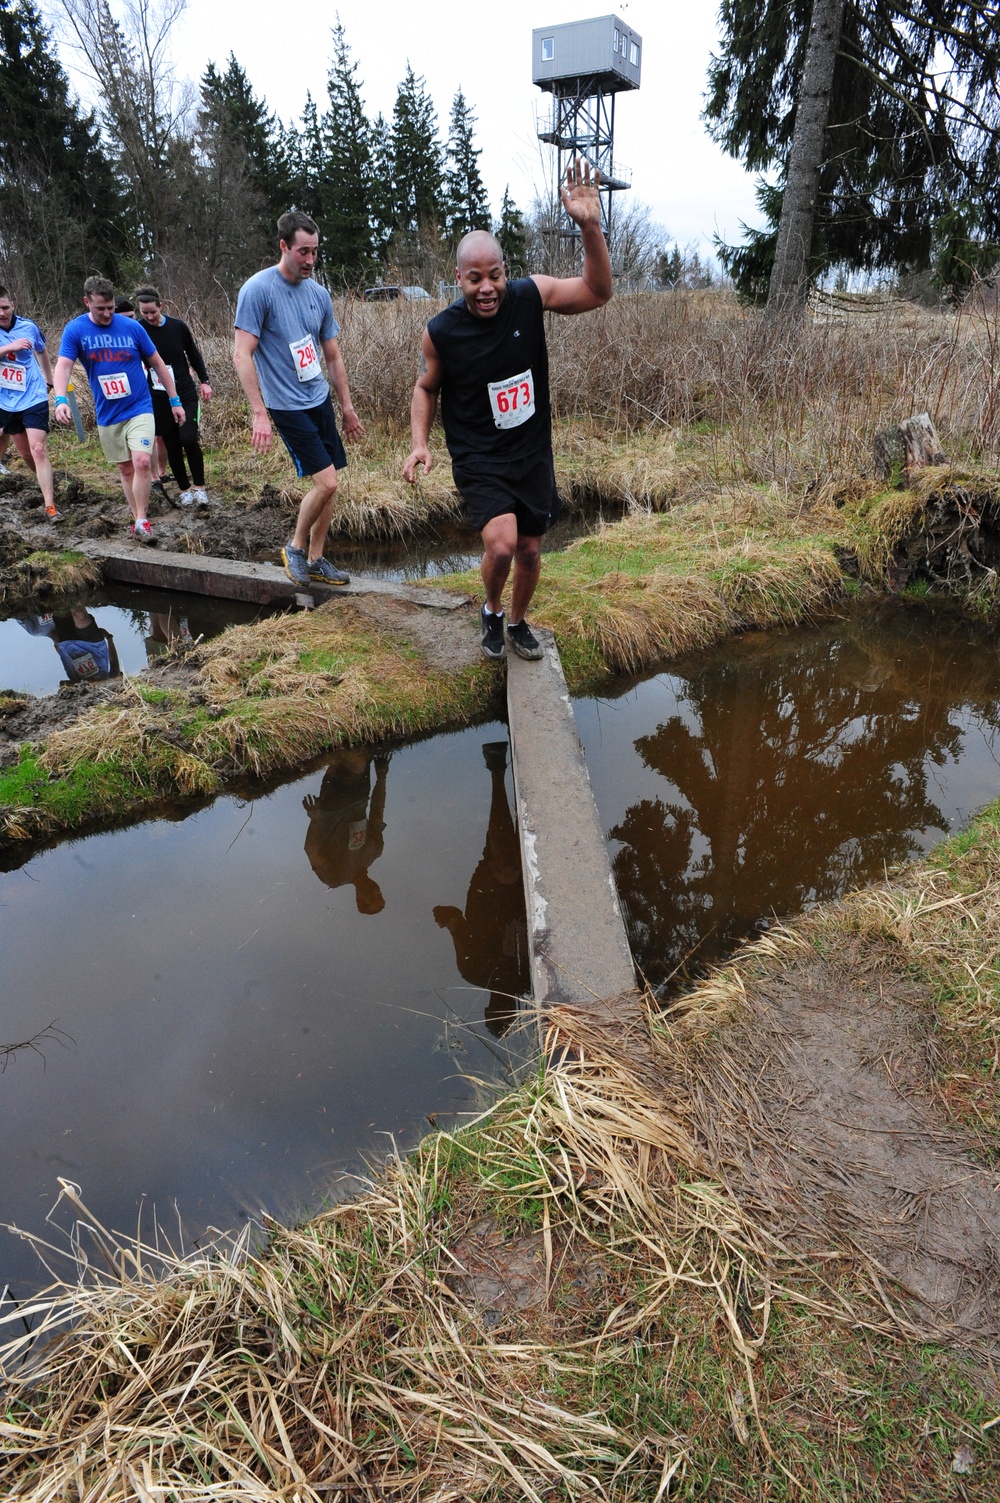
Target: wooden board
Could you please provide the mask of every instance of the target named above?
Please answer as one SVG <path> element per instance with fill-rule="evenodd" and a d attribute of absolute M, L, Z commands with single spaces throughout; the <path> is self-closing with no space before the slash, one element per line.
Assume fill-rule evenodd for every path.
<path fill-rule="evenodd" d="M 329 586 L 311 582 L 307 590 L 290 581 L 282 568 L 269 564 L 216 558 L 203 555 L 169 552 L 139 544 L 119 544 L 88 540 L 73 546 L 99 564 L 105 582 L 139 585 L 267 605 L 290 601 L 318 604 L 337 595 L 382 594 L 434 609 L 454 610 L 468 604 L 468 597 L 443 590 L 382 580 L 371 576 L 354 575 L 348 586 Z"/>

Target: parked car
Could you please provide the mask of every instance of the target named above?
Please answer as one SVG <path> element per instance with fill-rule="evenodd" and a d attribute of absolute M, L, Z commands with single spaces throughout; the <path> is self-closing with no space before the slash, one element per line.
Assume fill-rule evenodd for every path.
<path fill-rule="evenodd" d="M 367 302 L 410 301 L 418 301 L 431 300 L 430 295 L 422 286 L 380 285 L 364 289 L 363 300 Z"/>

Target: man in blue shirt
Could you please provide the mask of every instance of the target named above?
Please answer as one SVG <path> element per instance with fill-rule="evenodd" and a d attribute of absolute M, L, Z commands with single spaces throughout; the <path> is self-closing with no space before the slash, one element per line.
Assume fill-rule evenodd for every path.
<path fill-rule="evenodd" d="M 0 287 L 0 430 L 13 440 L 15 448 L 23 460 L 35 473 L 49 521 L 61 520 L 54 499 L 54 484 L 47 439 L 49 424 L 48 391 L 54 382 L 44 336 L 35 323 L 16 314 L 13 296 L 5 287 Z"/>
<path fill-rule="evenodd" d="M 64 425 L 72 421 L 67 392 L 74 361 L 81 360 L 93 395 L 99 435 L 105 457 L 118 467 L 122 487 L 132 515 L 132 533 L 137 542 L 152 542 L 152 530 L 147 516 L 151 478 L 151 457 L 155 433 L 152 400 L 146 376 L 146 366 L 153 367 L 166 390 L 175 422 L 183 424 L 185 416 L 171 373 L 146 332 L 137 321 L 115 312 L 113 283 L 96 275 L 85 282 L 83 299 L 88 312 L 68 323 L 63 332 L 54 378 L 56 420 Z"/>
<path fill-rule="evenodd" d="M 349 584 L 349 576 L 326 561 L 322 553 L 335 503 L 337 472 L 348 462 L 337 430 L 327 377 L 337 392 L 346 439 L 358 439 L 364 430 L 353 407 L 346 372 L 336 336 L 339 332 L 329 293 L 311 280 L 318 252 L 318 229 L 313 219 L 297 210 L 278 219 L 279 263 L 251 277 L 240 290 L 235 319 L 234 365 L 253 414 L 252 445 L 260 453 L 268 452 L 276 426 L 295 464 L 297 475 L 311 477 L 311 486 L 301 502 L 294 534 L 281 553 L 291 581 L 306 588 L 312 580 L 333 584 Z M 326 376 L 319 363 L 320 350 L 326 361 Z"/>

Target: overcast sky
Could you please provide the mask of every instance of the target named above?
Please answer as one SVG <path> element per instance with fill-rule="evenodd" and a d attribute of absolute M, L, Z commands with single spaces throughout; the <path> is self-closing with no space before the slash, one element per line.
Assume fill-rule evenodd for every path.
<path fill-rule="evenodd" d="M 759 224 L 750 176 L 712 143 L 700 118 L 710 53 L 716 45 L 718 0 L 631 0 L 616 7 L 571 0 L 504 0 L 499 4 L 473 6 L 393 0 L 305 0 L 287 5 L 250 0 L 191 0 L 175 30 L 174 56 L 180 74 L 197 81 L 208 60 L 223 64 L 232 50 L 258 93 L 287 124 L 299 118 L 308 90 L 323 105 L 331 49 L 330 33 L 338 12 L 359 71 L 367 113 L 389 116 L 408 61 L 426 79 L 445 138 L 451 102 L 459 86 L 476 114 L 483 176 L 496 214 L 506 185 L 523 209 L 544 181 L 543 155 L 554 151 L 536 141 L 536 116 L 550 99 L 531 84 L 531 29 L 614 12 L 643 37 L 642 87 L 618 97 L 614 157 L 632 169 L 632 197 L 647 203 L 672 240 L 710 250 L 714 232 L 738 238 L 740 220 Z M 50 17 L 59 11 L 57 0 L 46 0 Z"/>

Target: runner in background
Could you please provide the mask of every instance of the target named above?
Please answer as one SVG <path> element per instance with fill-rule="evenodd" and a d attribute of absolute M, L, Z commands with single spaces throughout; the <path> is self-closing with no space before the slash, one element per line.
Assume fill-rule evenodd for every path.
<path fill-rule="evenodd" d="M 113 283 L 96 275 L 85 282 L 83 300 L 88 312 L 71 321 L 63 331 L 54 377 L 56 420 L 64 425 L 72 422 L 67 393 L 74 361 L 81 360 L 93 395 L 100 440 L 105 457 L 118 468 L 120 480 L 133 520 L 131 530 L 136 541 L 152 542 L 152 530 L 147 516 L 151 476 L 150 460 L 155 433 L 151 397 L 146 377 L 146 363 L 156 370 L 167 391 L 175 422 L 183 423 L 185 415 L 170 372 L 140 322 L 115 312 Z"/>
<path fill-rule="evenodd" d="M 188 325 L 178 318 L 163 314 L 161 297 L 155 287 L 143 286 L 133 294 L 141 322 L 172 374 L 186 414 L 185 422 L 178 427 L 173 421 L 167 394 L 153 371 L 150 376 L 157 439 L 163 442 L 182 505 L 209 504 L 205 488 L 205 469 L 198 428 L 199 400 L 210 401 L 212 392 L 205 363 Z M 191 370 L 197 375 L 201 387 L 196 391 Z M 189 484 L 185 458 L 192 474 Z"/>
<path fill-rule="evenodd" d="M 348 463 L 337 428 L 327 376 L 337 393 L 347 440 L 359 439 L 364 430 L 352 404 L 345 367 L 336 336 L 340 332 L 329 293 L 311 280 L 318 253 L 318 229 L 312 218 L 293 210 L 278 219 L 279 262 L 250 278 L 240 290 L 235 319 L 234 365 L 253 413 L 252 444 L 262 454 L 270 448 L 274 422 L 292 458 L 299 477 L 310 476 L 312 484 L 301 502 L 294 534 L 281 552 L 286 571 L 292 582 L 305 587 L 313 580 L 336 585 L 349 584 L 349 576 L 322 557 L 335 502 L 338 471 Z M 326 362 L 326 376 L 319 362 L 320 350 Z"/>
<path fill-rule="evenodd" d="M 55 505 L 53 472 L 48 450 L 49 413 L 48 392 L 53 386 L 53 375 L 44 336 L 35 323 L 16 314 L 13 295 L 4 287 L 0 287 L 0 426 L 6 439 L 12 440 L 19 455 L 35 474 L 43 499 L 46 517 L 54 523 L 62 518 Z"/>

